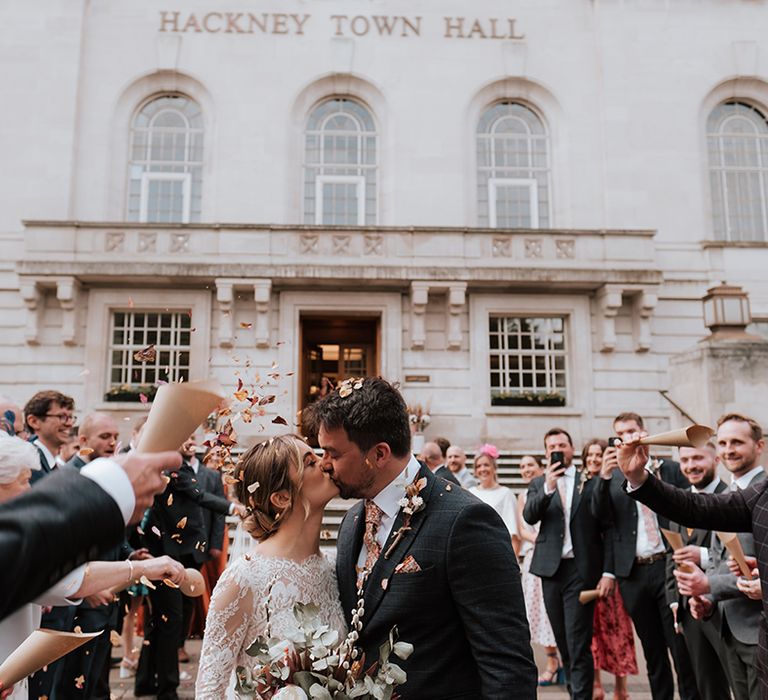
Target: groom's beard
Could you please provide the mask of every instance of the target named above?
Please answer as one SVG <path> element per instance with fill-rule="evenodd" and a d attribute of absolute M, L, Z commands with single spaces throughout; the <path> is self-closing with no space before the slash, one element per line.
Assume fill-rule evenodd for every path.
<path fill-rule="evenodd" d="M 363 473 L 357 483 L 353 484 L 346 483 L 341 481 L 332 475 L 331 479 L 339 490 L 340 497 L 344 499 L 361 498 L 369 497 L 374 481 L 375 473 L 371 470 Z M 360 468 L 367 470 L 364 465 Z"/>

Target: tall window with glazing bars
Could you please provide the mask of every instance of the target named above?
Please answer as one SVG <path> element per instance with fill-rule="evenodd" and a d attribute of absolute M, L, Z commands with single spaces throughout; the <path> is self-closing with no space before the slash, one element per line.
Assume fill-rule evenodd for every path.
<path fill-rule="evenodd" d="M 161 223 L 180 223 L 199 222 L 201 217 L 204 124 L 200 107 L 188 97 L 172 94 L 153 98 L 142 106 L 136 115 L 132 124 L 128 181 L 127 217 L 129 221 Z"/>
<path fill-rule="evenodd" d="M 736 101 L 730 101 L 717 106 L 710 115 L 707 124 L 707 132 L 714 232 L 717 239 L 729 241 L 768 241 L 768 122 L 763 112 L 748 104 Z"/>
<path fill-rule="evenodd" d="M 542 317 L 490 315 L 489 320 L 490 392 L 491 406 L 565 406 L 567 401 L 567 370 L 566 317 Z"/>
<path fill-rule="evenodd" d="M 478 225 L 496 228 L 546 228 L 550 226 L 550 171 L 547 133 L 543 122 L 535 112 L 525 105 L 510 100 L 491 105 L 482 114 L 477 127 L 478 203 Z"/>
<path fill-rule="evenodd" d="M 326 101 L 314 108 L 309 116 L 305 136 L 304 189 L 304 223 L 322 225 L 375 225 L 377 221 L 377 136 L 372 114 L 361 103 L 345 98 L 335 98 Z"/>

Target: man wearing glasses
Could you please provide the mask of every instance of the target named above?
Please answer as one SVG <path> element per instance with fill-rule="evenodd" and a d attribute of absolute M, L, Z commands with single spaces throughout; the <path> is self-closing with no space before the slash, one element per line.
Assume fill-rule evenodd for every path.
<path fill-rule="evenodd" d="M 32 473 L 31 484 L 51 473 L 56 466 L 56 457 L 62 445 L 69 441 L 70 428 L 74 423 L 74 399 L 57 391 L 42 391 L 35 394 L 27 403 L 24 408 L 25 421 L 28 429 L 32 435 L 32 441 L 40 455 L 41 469 Z"/>

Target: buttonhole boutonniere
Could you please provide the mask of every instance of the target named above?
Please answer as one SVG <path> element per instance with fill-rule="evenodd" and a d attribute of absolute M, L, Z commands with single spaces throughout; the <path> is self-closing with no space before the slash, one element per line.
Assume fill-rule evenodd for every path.
<path fill-rule="evenodd" d="M 579 473 L 580 475 L 580 479 L 578 487 L 578 493 L 581 495 L 583 491 L 585 483 L 591 478 L 588 473 L 586 467 L 582 468 Z"/>
<path fill-rule="evenodd" d="M 410 524 L 412 516 L 421 510 L 425 507 L 425 503 L 423 499 L 419 494 L 423 490 L 427 483 L 427 479 L 423 477 L 406 486 L 405 495 L 397 502 L 404 514 L 401 527 L 395 533 L 394 538 L 391 544 L 384 553 L 384 558 L 388 559 L 406 533 L 411 530 Z"/>

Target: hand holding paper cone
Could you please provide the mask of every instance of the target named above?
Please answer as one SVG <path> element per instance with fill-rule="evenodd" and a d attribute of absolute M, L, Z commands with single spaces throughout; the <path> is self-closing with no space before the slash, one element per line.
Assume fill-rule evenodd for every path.
<path fill-rule="evenodd" d="M 102 632 L 92 633 L 84 633 L 64 632 L 38 628 L 23 643 L 12 652 L 0 666 L 0 680 L 3 688 L 8 688 L 98 636 Z"/>
<path fill-rule="evenodd" d="M 137 452 L 158 452 L 168 450 L 177 450 L 206 417 L 222 403 L 224 394 L 219 384 L 213 380 L 205 380 L 186 383 L 166 384 L 158 388 L 137 447 Z"/>
<path fill-rule="evenodd" d="M 749 566 L 746 561 L 742 545 L 736 533 L 720 532 L 716 532 L 718 537 L 727 549 L 732 558 L 736 561 L 744 578 L 751 580 L 753 577 Z"/>
<path fill-rule="evenodd" d="M 583 606 L 593 601 L 598 599 L 600 597 L 599 590 L 595 589 L 581 591 L 579 595 L 579 601 Z"/>
<path fill-rule="evenodd" d="M 206 588 L 205 581 L 202 574 L 194 568 L 187 568 L 185 571 L 186 575 L 184 580 L 180 585 L 180 590 L 185 596 L 192 597 L 199 597 L 205 592 Z"/>
<path fill-rule="evenodd" d="M 644 437 L 639 440 L 637 444 L 646 445 L 687 447 L 701 447 L 711 438 L 714 433 L 713 429 L 707 426 L 694 424 L 689 427 Z"/>

